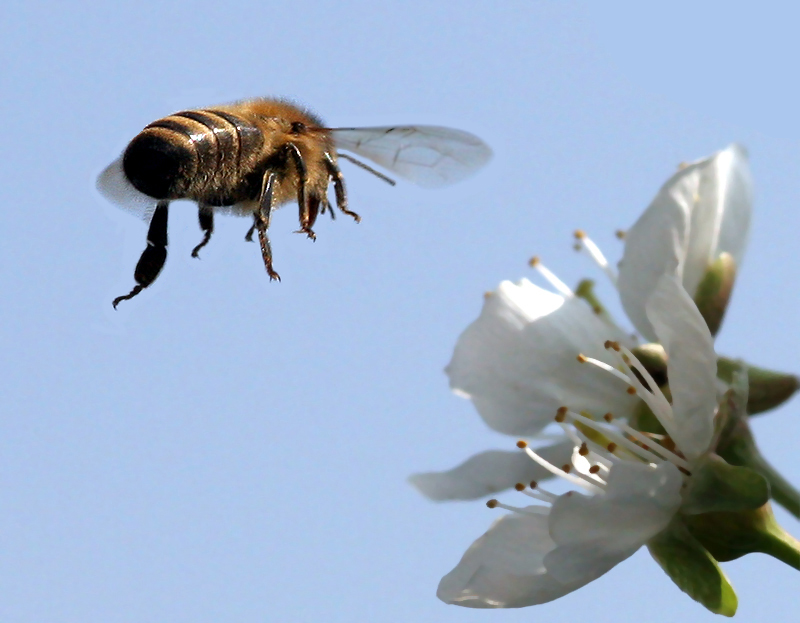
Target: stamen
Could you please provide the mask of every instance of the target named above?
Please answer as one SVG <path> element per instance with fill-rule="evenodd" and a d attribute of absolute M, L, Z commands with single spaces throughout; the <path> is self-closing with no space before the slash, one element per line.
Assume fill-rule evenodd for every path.
<path fill-rule="evenodd" d="M 672 407 L 649 373 L 639 361 L 628 349 L 623 347 L 622 352 L 629 356 L 629 363 L 623 362 L 631 385 L 637 389 L 638 395 L 642 398 L 671 437 L 675 438 L 675 424 L 672 412 Z M 652 391 L 644 386 L 633 371 L 633 367 L 653 389 Z"/>
<path fill-rule="evenodd" d="M 494 503 L 491 507 L 487 501 L 487 505 L 490 508 L 499 508 L 513 512 L 528 515 L 548 515 L 550 512 L 550 507 L 540 506 L 533 506 L 524 508 L 508 505 L 495 500 L 489 500 Z"/>
<path fill-rule="evenodd" d="M 564 423 L 559 423 L 563 430 L 576 445 L 587 446 L 594 455 L 594 459 L 600 464 L 602 469 L 607 472 L 612 464 L 612 461 L 604 457 L 606 449 L 598 444 L 594 441 L 586 436 L 585 433 L 576 427 L 568 425 Z"/>
<path fill-rule="evenodd" d="M 615 235 L 619 240 L 623 240 L 626 236 L 626 231 L 624 230 L 616 230 Z"/>
<path fill-rule="evenodd" d="M 617 283 L 617 277 L 616 273 L 598 247 L 582 230 L 577 230 L 574 234 L 582 249 L 586 250 L 589 255 L 607 276 L 616 288 Z"/>
<path fill-rule="evenodd" d="M 555 475 L 583 488 L 595 493 L 599 493 L 603 491 L 597 485 L 589 483 L 583 479 L 571 474 L 565 472 L 552 464 L 536 453 L 528 447 L 524 447 L 525 451 L 527 455 L 540 465 Z"/>
<path fill-rule="evenodd" d="M 615 440 L 614 449 L 619 445 L 623 446 L 632 453 L 641 458 L 649 463 L 657 462 L 660 460 L 658 456 L 647 450 L 645 450 L 635 443 L 631 441 L 621 434 L 604 428 L 592 420 L 580 414 L 570 411 L 568 414 L 571 419 L 580 421 L 589 427 L 594 429 Z M 613 444 L 609 444 L 608 450 L 613 454 L 613 450 L 609 447 Z"/>
<path fill-rule="evenodd" d="M 605 371 L 610 373 L 630 385 L 632 385 L 629 378 L 625 373 L 621 372 L 612 366 L 602 361 L 583 355 L 579 355 L 578 360 L 582 363 L 589 363 L 598 367 Z"/>
<path fill-rule="evenodd" d="M 550 493 L 539 490 L 523 490 L 522 493 L 527 496 L 540 501 L 551 503 L 558 497 Z"/>
<path fill-rule="evenodd" d="M 536 270 L 561 294 L 566 297 L 573 297 L 574 295 L 573 291 L 553 273 L 542 264 L 538 256 L 534 256 L 529 262 L 529 265 Z"/>
<path fill-rule="evenodd" d="M 679 467 L 689 468 L 688 462 L 667 448 L 658 443 L 655 443 L 645 435 L 631 427 L 626 423 L 622 421 L 615 421 L 614 424 L 627 434 L 643 444 L 643 449 L 652 451 Z M 672 450 L 675 447 L 673 441 Z"/>

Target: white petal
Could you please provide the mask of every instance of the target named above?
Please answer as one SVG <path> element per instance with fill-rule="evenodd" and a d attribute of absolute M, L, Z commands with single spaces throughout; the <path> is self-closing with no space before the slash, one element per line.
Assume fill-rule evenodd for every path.
<path fill-rule="evenodd" d="M 557 546 L 545 559 L 545 566 L 550 574 L 561 582 L 584 584 L 598 577 L 629 556 L 668 525 L 681 503 L 680 492 L 683 477 L 672 463 L 661 463 L 657 467 L 635 462 L 621 462 L 615 464 L 609 475 L 608 486 L 604 495 L 587 496 L 573 492 L 560 496 L 553 504 L 550 516 L 550 533 Z"/>
<path fill-rule="evenodd" d="M 409 482 L 421 493 L 434 501 L 476 499 L 512 487 L 517 483 L 528 483 L 533 480 L 539 481 L 551 477 L 551 474 L 521 451 L 495 451 L 482 452 L 470 458 L 459 466 L 447 471 L 415 474 L 409 477 Z M 567 441 L 555 445 L 536 449 L 538 453 L 548 461 L 556 465 L 562 465 L 569 462 L 573 447 L 572 442 Z"/>
<path fill-rule="evenodd" d="M 612 363 L 613 359 L 602 346 L 606 339 L 626 341 L 620 331 L 597 316 L 582 299 L 554 294 L 523 279 L 517 284 L 505 281 L 486 299 L 480 317 L 464 331 L 457 342 L 452 360 L 446 369 L 452 389 L 471 399 L 487 424 L 497 431 L 518 436 L 533 436 L 551 421 L 560 405 L 568 405 L 575 410 L 586 410 L 599 415 L 610 410 L 620 417 L 627 416 L 637 401 L 625 392 L 625 385 L 594 367 L 579 363 L 576 358 L 579 353 Z"/>
<path fill-rule="evenodd" d="M 739 145 L 733 145 L 709 158 L 691 164 L 680 170 L 666 182 L 648 208 L 626 234 L 624 255 L 619 267 L 618 287 L 625 311 L 640 333 L 651 341 L 656 339 L 645 311 L 645 305 L 661 275 L 678 269 L 688 292 L 693 295 L 708 266 L 723 252 L 731 253 L 738 264 L 742 261 L 748 235 L 752 206 L 752 184 L 746 153 Z"/>
<path fill-rule="evenodd" d="M 555 546 L 548 533 L 547 515 L 524 515 L 515 513 L 498 519 L 487 532 L 472 544 L 456 567 L 441 580 L 436 595 L 446 603 L 477 608 L 513 608 L 545 603 L 574 590 L 577 586 L 565 585 L 551 577 L 545 570 L 543 563 L 544 556 Z"/>
<path fill-rule="evenodd" d="M 712 337 L 696 306 L 674 275 L 665 275 L 659 280 L 656 290 L 647 304 L 647 314 L 654 328 L 659 341 L 669 356 L 667 362 L 669 385 L 672 395 L 672 407 L 675 429 L 672 434 L 675 442 L 688 459 L 693 459 L 707 451 L 713 435 L 713 420 L 717 406 L 716 374 L 717 366 Z"/>
<path fill-rule="evenodd" d="M 693 297 L 709 265 L 723 252 L 730 252 L 739 267 L 743 258 L 748 238 L 753 201 L 752 180 L 746 151 L 740 146 L 735 144 L 698 164 L 700 172 L 698 194 L 699 199 L 692 209 L 689 240 L 683 272 L 683 285 Z"/>

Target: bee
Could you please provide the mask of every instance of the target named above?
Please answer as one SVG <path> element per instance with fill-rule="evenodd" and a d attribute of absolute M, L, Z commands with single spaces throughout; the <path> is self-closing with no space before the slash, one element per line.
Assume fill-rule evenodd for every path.
<path fill-rule="evenodd" d="M 361 217 L 349 209 L 343 175 L 339 167 L 339 159 L 348 160 L 393 185 L 395 181 L 340 149 L 357 154 L 425 188 L 451 184 L 473 173 L 491 158 L 491 149 L 476 136 L 459 130 L 430 125 L 357 128 L 327 128 L 317 116 L 284 100 L 262 98 L 202 109 L 181 111 L 149 124 L 129 143 L 122 156 L 108 166 L 98 178 L 98 189 L 106 198 L 149 219 L 147 245 L 136 266 L 134 276 L 136 284 L 130 292 L 113 300 L 114 309 L 121 301 L 131 299 L 154 282 L 166 262 L 168 210 L 171 200 L 188 199 L 196 202 L 203 239 L 191 252 L 194 258 L 209 241 L 214 229 L 214 212 L 226 212 L 254 219 L 245 239 L 250 241 L 256 231 L 269 280 L 281 280 L 274 268 L 268 230 L 272 214 L 280 205 L 296 200 L 299 210 L 300 232 L 315 240 L 313 227 L 320 212 L 336 217 L 327 194 L 332 183 L 337 210 L 359 222 Z"/>

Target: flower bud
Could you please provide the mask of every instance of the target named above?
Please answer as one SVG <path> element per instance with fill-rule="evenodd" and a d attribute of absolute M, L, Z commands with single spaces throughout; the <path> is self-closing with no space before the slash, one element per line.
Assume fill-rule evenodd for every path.
<path fill-rule="evenodd" d="M 747 368 L 749 387 L 747 406 L 748 415 L 754 415 L 777 407 L 789 399 L 800 387 L 800 380 L 796 375 L 779 372 L 744 364 Z M 721 356 L 718 360 L 718 378 L 730 384 L 733 377 L 733 373 L 743 365 L 741 362 Z"/>
<path fill-rule="evenodd" d="M 736 261 L 730 253 L 722 252 L 708 268 L 698 284 L 694 299 L 701 314 L 705 320 L 712 335 L 716 335 L 721 325 L 732 291 L 736 275 Z"/>

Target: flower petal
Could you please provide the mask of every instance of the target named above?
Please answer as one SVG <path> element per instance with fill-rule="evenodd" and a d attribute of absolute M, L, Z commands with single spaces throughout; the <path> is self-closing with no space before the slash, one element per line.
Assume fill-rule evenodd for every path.
<path fill-rule="evenodd" d="M 436 595 L 446 603 L 476 608 L 514 608 L 544 603 L 565 595 L 579 587 L 562 584 L 546 573 L 543 563 L 544 556 L 555 546 L 548 533 L 548 519 L 546 514 L 534 515 L 515 513 L 498 519 L 487 532 L 472 544 L 456 567 L 441 580 Z"/>
<path fill-rule="evenodd" d="M 612 467 L 604 495 L 587 496 L 573 492 L 562 495 L 554 502 L 550 516 L 550 534 L 557 546 L 545 559 L 545 567 L 552 576 L 564 583 L 586 583 L 598 577 L 629 556 L 666 527 L 680 506 L 682 478 L 677 468 L 670 463 L 662 463 L 657 466 L 634 462 L 619 462 Z"/>
<path fill-rule="evenodd" d="M 708 266 L 724 252 L 731 253 L 738 268 L 741 264 L 748 240 L 753 201 L 752 180 L 746 150 L 741 146 L 734 144 L 698 164 L 700 170 L 697 194 L 698 198 L 692 210 L 690 226 L 690 237 L 683 270 L 683 285 L 693 297 Z"/>
<path fill-rule="evenodd" d="M 582 299 L 554 294 L 523 279 L 517 284 L 505 281 L 486 300 L 480 316 L 459 337 L 452 360 L 446 369 L 452 389 L 472 400 L 481 416 L 491 428 L 510 435 L 533 436 L 552 420 L 557 409 L 566 404 L 575 409 L 600 414 L 610 411 L 623 418 L 635 407 L 636 399 L 625 393 L 623 384 L 575 360 L 579 353 L 612 363 L 613 359 L 603 347 L 604 341 L 610 339 L 626 342 L 626 338 L 619 330 L 597 316 Z"/>
<path fill-rule="evenodd" d="M 500 451 L 494 450 L 477 454 L 453 469 L 442 472 L 431 472 L 415 474 L 409 477 L 410 484 L 428 498 L 436 501 L 455 500 L 473 500 L 511 487 L 518 483 L 528 483 L 533 480 L 537 481 L 552 477 L 551 473 L 529 458 L 523 451 Z M 569 462 L 573 449 L 573 444 L 570 440 L 549 446 L 537 449 L 537 453 L 553 464 L 562 465 Z"/>
<path fill-rule="evenodd" d="M 675 426 L 672 432 L 673 439 L 688 459 L 696 458 L 708 450 L 713 434 L 713 420 L 717 407 L 717 364 L 711 335 L 698 309 L 675 275 L 665 275 L 658 281 L 655 291 L 645 307 L 658 339 L 668 354 L 667 366 L 669 385 L 672 395 L 672 409 Z"/>
<path fill-rule="evenodd" d="M 665 183 L 649 206 L 626 235 L 624 255 L 619 267 L 618 285 L 624 309 L 639 332 L 649 340 L 655 340 L 655 334 L 645 312 L 645 305 L 661 275 L 678 269 L 688 292 L 693 296 L 709 265 L 723 252 L 731 253 L 738 266 L 742 260 L 748 236 L 752 207 L 752 182 L 745 149 L 735 144 L 709 157 L 684 167 Z"/>

